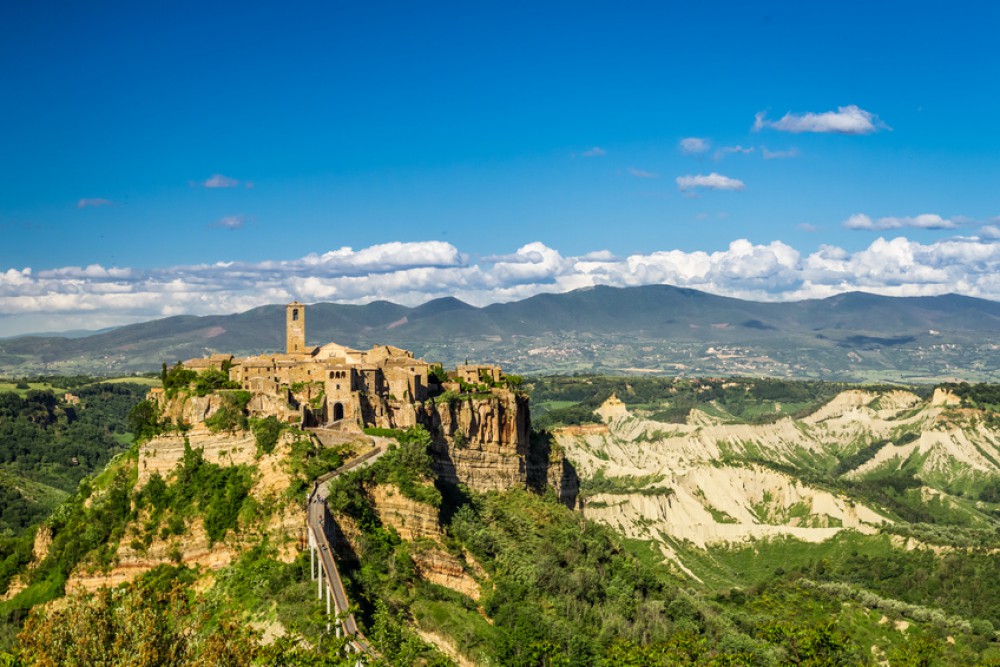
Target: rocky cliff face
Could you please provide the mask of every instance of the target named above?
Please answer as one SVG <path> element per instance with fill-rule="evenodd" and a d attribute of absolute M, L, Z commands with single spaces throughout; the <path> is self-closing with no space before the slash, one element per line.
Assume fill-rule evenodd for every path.
<path fill-rule="evenodd" d="M 366 403 L 358 408 L 366 424 L 383 428 L 403 429 L 420 424 L 434 436 L 433 452 L 436 472 L 444 483 L 463 484 L 472 490 L 482 492 L 526 488 L 542 491 L 547 487 L 552 487 L 565 505 L 575 506 L 578 487 L 575 470 L 563 457 L 561 448 L 552 446 L 548 441 L 532 441 L 529 399 L 525 394 L 494 387 L 489 393 L 455 397 L 445 401 L 410 402 L 378 399 L 377 405 Z M 246 462 L 255 450 L 252 437 L 248 434 L 243 438 L 224 434 L 213 435 L 200 425 L 223 405 L 221 397 L 214 395 L 203 397 L 180 395 L 168 400 L 161 392 L 156 398 L 164 418 L 196 426 L 187 435 L 193 448 L 203 448 L 206 459 L 213 462 L 235 464 Z M 164 476 L 183 455 L 183 436 L 162 436 L 156 440 L 156 448 L 140 460 L 140 484 L 156 471 Z M 248 407 L 254 415 L 273 414 L 283 421 L 287 421 L 289 407 L 281 400 L 255 394 Z"/>
<path fill-rule="evenodd" d="M 203 396 L 190 395 L 185 391 L 176 396 L 169 398 L 161 391 L 158 390 L 150 393 L 150 397 L 159 407 L 161 416 L 176 425 L 185 424 L 192 425 L 202 423 L 216 412 L 224 404 L 221 396 L 214 394 Z"/>
<path fill-rule="evenodd" d="M 434 438 L 435 471 L 443 482 L 450 484 L 463 484 L 472 490 L 482 492 L 526 488 L 542 491 L 548 486 L 553 488 L 564 503 L 571 507 L 575 504 L 578 487 L 574 468 L 563 458 L 561 448 L 553 448 L 547 440 L 532 441 L 529 399 L 526 395 L 495 387 L 488 395 L 459 396 L 445 401 L 427 401 L 415 404 L 392 401 L 362 408 L 366 421 L 377 427 L 403 429 L 419 424 L 426 428 Z"/>
<path fill-rule="evenodd" d="M 503 490 L 526 487 L 528 482 L 527 460 L 530 450 L 530 414 L 527 397 L 504 391 L 497 391 L 487 398 L 474 398 L 470 400 L 456 400 L 440 403 L 425 403 L 417 412 L 417 420 L 435 436 L 434 451 L 436 472 L 444 482 L 455 484 L 461 483 L 476 491 Z"/>
<path fill-rule="evenodd" d="M 139 453 L 138 487 L 141 488 L 155 472 L 165 479 L 183 459 L 186 443 L 193 449 L 201 449 L 206 461 L 220 465 L 239 465 L 255 463 L 256 442 L 252 433 L 241 431 L 234 433 L 214 433 L 201 425 L 183 434 L 166 434 L 158 436 L 143 444 Z"/>

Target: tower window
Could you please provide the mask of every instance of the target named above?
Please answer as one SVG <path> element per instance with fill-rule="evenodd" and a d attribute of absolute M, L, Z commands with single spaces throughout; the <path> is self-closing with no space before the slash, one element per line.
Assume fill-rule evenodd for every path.
<path fill-rule="evenodd" d="M 299 317 L 299 313 L 298 309 L 293 309 L 292 314 L 292 320 L 294 321 L 298 321 Z"/>

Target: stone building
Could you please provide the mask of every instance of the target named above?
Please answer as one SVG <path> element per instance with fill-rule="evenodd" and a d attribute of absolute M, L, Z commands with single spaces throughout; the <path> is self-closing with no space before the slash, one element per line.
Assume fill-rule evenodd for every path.
<path fill-rule="evenodd" d="M 390 407 L 399 404 L 414 404 L 428 399 L 430 364 L 414 357 L 412 352 L 391 346 L 378 345 L 366 351 L 355 350 L 336 343 L 315 347 L 306 346 L 305 325 L 306 306 L 293 301 L 286 306 L 286 352 L 235 358 L 230 355 L 218 355 L 184 362 L 184 368 L 201 370 L 207 368 L 228 369 L 229 378 L 256 397 L 250 408 L 262 413 L 274 413 L 276 404 L 285 403 L 311 425 L 334 424 L 365 426 L 379 423 Z M 287 410 L 277 410 L 289 417 L 294 416 Z"/>

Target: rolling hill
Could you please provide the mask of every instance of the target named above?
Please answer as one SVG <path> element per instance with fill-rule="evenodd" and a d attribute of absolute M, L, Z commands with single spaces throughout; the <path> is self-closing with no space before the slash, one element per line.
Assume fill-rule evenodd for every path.
<path fill-rule="evenodd" d="M 695 375 L 745 374 L 836 379 L 852 381 L 878 379 L 915 381 L 949 379 L 996 380 L 1000 375 L 994 352 L 1000 340 L 1000 303 L 956 295 L 899 298 L 857 293 L 791 303 L 759 303 L 664 285 L 623 288 L 593 287 L 560 294 L 542 294 L 516 302 L 475 307 L 454 298 L 437 299 L 412 308 L 383 301 L 362 305 L 320 303 L 309 306 L 307 334 L 310 345 L 335 341 L 362 349 L 377 343 L 400 345 L 428 359 L 453 364 L 470 355 L 498 362 L 517 372 L 637 371 Z M 167 362 L 223 351 L 241 355 L 283 348 L 283 305 L 269 305 L 232 315 L 178 316 L 122 327 L 84 337 L 30 336 L 0 340 L 0 374 L 147 371 Z"/>

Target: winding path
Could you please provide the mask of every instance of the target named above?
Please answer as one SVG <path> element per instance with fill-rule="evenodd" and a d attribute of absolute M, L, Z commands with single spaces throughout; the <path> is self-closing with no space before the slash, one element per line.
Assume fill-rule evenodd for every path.
<path fill-rule="evenodd" d="M 357 654 L 375 653 L 373 649 L 358 627 L 353 614 L 349 610 L 349 602 L 335 560 L 327 531 L 333 521 L 326 504 L 328 493 L 326 483 L 337 476 L 371 464 L 383 455 L 388 449 L 388 439 L 375 438 L 375 445 L 373 449 L 349 461 L 339 468 L 316 479 L 307 498 L 307 519 L 309 539 L 311 575 L 317 582 L 317 593 L 320 600 L 326 592 L 327 614 L 336 614 L 336 630 L 338 638 L 343 631 L 350 638 L 348 649 Z"/>

